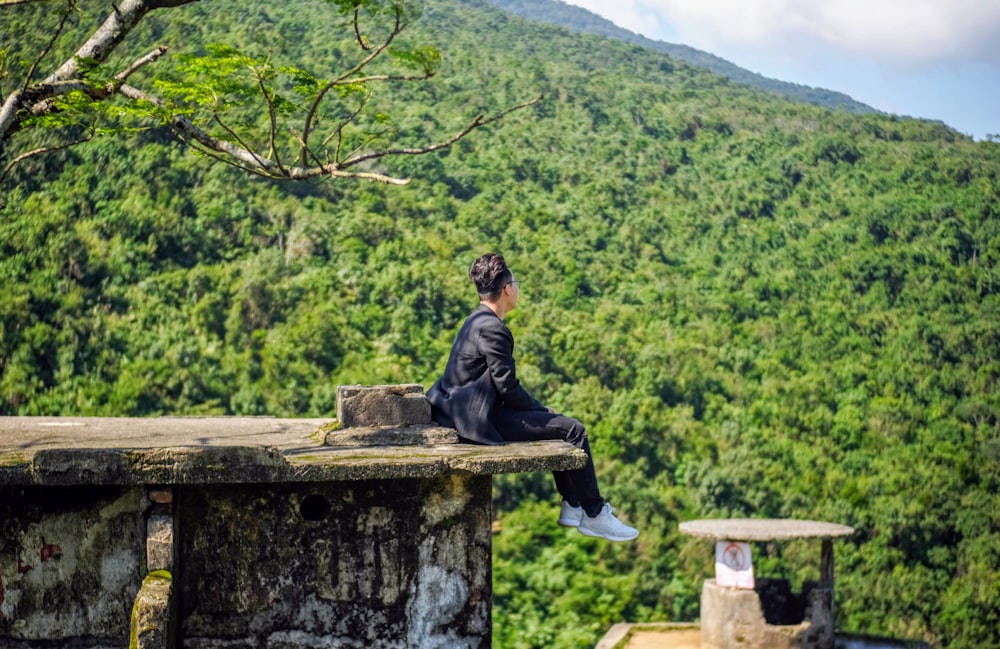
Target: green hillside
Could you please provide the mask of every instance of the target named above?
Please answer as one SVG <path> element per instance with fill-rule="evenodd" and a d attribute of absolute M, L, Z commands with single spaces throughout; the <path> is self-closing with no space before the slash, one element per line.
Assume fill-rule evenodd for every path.
<path fill-rule="evenodd" d="M 1000 143 L 974 141 L 942 125 L 876 114 L 856 115 L 781 100 L 641 46 L 527 22 L 479 0 L 430 0 L 406 39 L 436 45 L 445 56 L 440 74 L 424 84 L 396 86 L 376 97 L 378 108 L 396 119 L 402 145 L 448 137 L 477 112 L 495 112 L 541 93 L 545 100 L 438 153 L 384 163 L 414 181 L 406 188 L 355 182 L 274 183 L 192 155 L 164 129 L 145 130 L 26 160 L 8 178 L 0 221 L 0 415 L 222 415 L 331 416 L 338 383 L 434 382 L 458 327 L 477 301 L 465 271 L 482 251 L 502 251 L 521 281 L 521 306 L 509 316 L 522 380 L 541 400 L 587 423 L 605 496 L 642 534 L 635 544 L 608 545 L 556 526 L 557 497 L 546 474 L 497 478 L 495 509 L 503 531 L 494 538 L 494 645 L 500 647 L 591 647 L 615 621 L 697 620 L 701 580 L 712 571 L 708 546 L 677 534 L 679 520 L 726 516 L 810 518 L 853 525 L 857 535 L 836 545 L 838 623 L 842 630 L 925 640 L 935 647 L 1000 648 Z M 322 2 L 212 0 L 154 14 L 130 48 L 134 56 L 165 40 L 173 52 L 144 72 L 170 77 L 178 56 L 215 41 L 271 55 L 280 63 L 321 70 L 340 56 L 330 7 Z M 799 581 L 817 577 L 818 547 L 790 545 L 756 547 L 758 572 Z M 47 2 L 5 11 L 0 43 L 20 50 Z"/>
<path fill-rule="evenodd" d="M 659 51 L 698 67 L 702 67 L 739 83 L 771 92 L 793 101 L 857 113 L 867 113 L 878 112 L 873 108 L 841 92 L 773 79 L 740 67 L 722 58 L 686 45 L 653 40 L 619 27 L 613 23 L 583 8 L 558 0 L 490 0 L 491 4 L 517 15 L 533 20 L 561 26 L 576 32 L 598 35 L 638 45 Z"/>

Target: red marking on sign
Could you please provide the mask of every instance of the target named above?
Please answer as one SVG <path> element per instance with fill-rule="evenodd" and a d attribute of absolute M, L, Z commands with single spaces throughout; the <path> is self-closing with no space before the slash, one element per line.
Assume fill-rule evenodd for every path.
<path fill-rule="evenodd" d="M 723 553 L 724 563 L 730 568 L 738 571 L 746 569 L 747 565 L 746 558 L 742 549 L 737 543 L 730 543 L 725 549 Z"/>

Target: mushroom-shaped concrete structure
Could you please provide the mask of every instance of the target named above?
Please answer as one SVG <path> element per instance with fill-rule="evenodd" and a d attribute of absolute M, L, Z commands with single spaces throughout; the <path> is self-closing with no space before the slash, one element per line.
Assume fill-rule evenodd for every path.
<path fill-rule="evenodd" d="M 681 523 L 679 529 L 682 533 L 719 542 L 769 542 L 798 539 L 818 539 L 822 541 L 820 582 L 805 582 L 800 594 L 792 593 L 786 580 L 758 579 L 753 590 L 720 586 L 715 579 L 705 580 L 701 601 L 701 649 L 832 649 L 834 645 L 834 578 L 832 540 L 851 535 L 855 530 L 848 526 L 819 521 L 784 519 L 704 519 Z"/>

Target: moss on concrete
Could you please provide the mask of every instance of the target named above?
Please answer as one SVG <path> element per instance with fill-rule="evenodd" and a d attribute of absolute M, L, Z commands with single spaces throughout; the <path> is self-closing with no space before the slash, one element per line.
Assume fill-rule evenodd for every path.
<path fill-rule="evenodd" d="M 171 649 L 174 644 L 172 640 L 172 621 L 173 595 L 172 576 L 167 570 L 157 570 L 149 573 L 144 579 L 133 604 L 130 624 L 129 649 Z"/>

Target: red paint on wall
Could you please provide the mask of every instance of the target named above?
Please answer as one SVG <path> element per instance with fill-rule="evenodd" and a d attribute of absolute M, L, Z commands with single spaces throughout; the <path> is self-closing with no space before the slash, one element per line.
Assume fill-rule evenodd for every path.
<path fill-rule="evenodd" d="M 61 549 L 59 545 L 55 544 L 43 544 L 40 549 L 40 560 L 43 562 L 51 560 L 57 560 L 61 558 Z"/>

